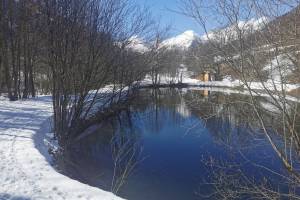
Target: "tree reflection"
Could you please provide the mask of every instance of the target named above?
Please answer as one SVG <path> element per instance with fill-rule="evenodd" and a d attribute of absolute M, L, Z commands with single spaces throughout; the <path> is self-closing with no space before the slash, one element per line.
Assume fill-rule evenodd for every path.
<path fill-rule="evenodd" d="M 231 160 L 209 156 L 203 161 L 206 165 L 210 174 L 210 179 L 206 183 L 214 187 L 214 191 L 199 193 L 204 197 L 211 199 L 243 199 L 254 198 L 279 199 L 284 198 L 291 199 L 298 198 L 297 191 L 297 185 L 298 179 L 294 173 L 287 173 L 283 171 L 270 168 L 266 164 L 262 164 L 255 162 L 248 158 L 245 150 L 259 148 L 259 145 L 269 146 L 271 150 L 266 156 L 261 158 L 271 162 L 270 153 L 281 155 L 275 151 L 273 146 L 280 147 L 280 149 L 285 150 L 285 155 L 292 156 L 286 159 L 293 163 L 293 171 L 297 171 L 299 166 L 299 158 L 296 154 L 295 150 L 287 147 L 291 147 L 290 136 L 286 135 L 282 118 L 285 114 L 278 108 L 272 99 L 263 97 L 231 94 L 226 96 L 224 93 L 212 92 L 208 98 L 202 98 L 203 94 L 191 92 L 185 96 L 193 113 L 204 121 L 211 135 L 220 143 L 229 149 L 231 154 L 235 156 Z M 259 177 L 256 173 L 249 173 L 249 168 L 253 168 L 257 170 L 262 171 Z M 290 108 L 295 108 L 295 105 L 286 109 L 285 112 L 289 109 L 289 115 L 294 112 L 298 112 Z M 271 144 L 267 142 L 265 131 L 272 142 Z M 288 105 L 296 103 L 294 102 L 289 102 Z M 299 127 L 293 127 L 296 131 Z M 257 117 L 259 111 L 260 118 Z M 277 159 L 281 160 L 281 156 Z M 198 99 L 197 95 L 201 96 Z M 288 169 L 287 172 L 292 171 Z M 295 118 L 294 120 L 300 120 Z"/>
<path fill-rule="evenodd" d="M 142 161 L 141 156 L 142 150 L 142 146 L 140 140 L 140 136 L 137 131 L 138 129 L 133 126 L 131 112 L 127 111 L 125 116 L 119 116 L 119 123 L 117 127 L 117 130 L 112 138 L 111 142 L 111 146 L 113 162 L 113 174 L 111 186 L 111 191 L 116 194 L 119 192 L 120 188 L 124 185 L 131 174 L 137 165 L 138 163 Z"/>

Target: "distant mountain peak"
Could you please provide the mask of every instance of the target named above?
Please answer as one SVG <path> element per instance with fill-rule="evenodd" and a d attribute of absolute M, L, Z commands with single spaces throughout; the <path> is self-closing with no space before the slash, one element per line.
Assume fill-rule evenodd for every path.
<path fill-rule="evenodd" d="M 192 30 L 188 30 L 174 37 L 172 37 L 163 41 L 161 45 L 163 47 L 165 47 L 169 49 L 173 48 L 177 48 L 183 50 L 185 50 L 192 46 L 193 42 L 198 39 L 199 39 L 199 35 L 194 31 Z"/>
<path fill-rule="evenodd" d="M 183 35 L 189 37 L 195 37 L 196 36 L 197 38 L 198 34 L 194 31 L 192 30 L 188 30 L 184 32 L 180 35 Z"/>
<path fill-rule="evenodd" d="M 129 43 L 128 48 L 129 48 L 137 52 L 143 53 L 148 51 L 149 50 L 148 47 L 147 47 L 142 39 L 135 35 L 136 36 L 132 36 L 129 40 Z"/>

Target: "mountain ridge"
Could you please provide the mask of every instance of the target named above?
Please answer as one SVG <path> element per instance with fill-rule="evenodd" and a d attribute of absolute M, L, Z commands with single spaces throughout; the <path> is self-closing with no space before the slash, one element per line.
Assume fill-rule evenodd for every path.
<path fill-rule="evenodd" d="M 175 36 L 166 39 L 161 42 L 160 47 L 165 48 L 169 50 L 176 49 L 183 50 L 183 51 L 187 50 L 195 43 L 205 43 L 209 41 L 222 42 L 228 43 L 237 39 L 238 35 L 238 29 L 242 30 L 245 33 L 250 35 L 259 30 L 263 29 L 267 24 L 271 22 L 269 18 L 265 17 L 261 17 L 256 19 L 252 18 L 247 21 L 240 21 L 235 24 L 229 25 L 219 29 L 210 31 L 202 35 L 200 35 L 193 30 L 187 30 Z M 143 52 L 147 51 L 147 45 L 143 42 L 144 41 L 136 36 L 132 39 L 132 43 L 130 44 L 130 48 L 136 51 Z"/>

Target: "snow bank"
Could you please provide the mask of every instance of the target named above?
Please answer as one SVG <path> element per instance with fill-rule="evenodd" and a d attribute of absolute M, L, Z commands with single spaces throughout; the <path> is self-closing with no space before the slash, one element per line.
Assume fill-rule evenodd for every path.
<path fill-rule="evenodd" d="M 227 87 L 232 88 L 239 87 L 243 89 L 247 89 L 245 85 L 242 81 L 238 80 L 231 80 L 230 77 L 226 77 L 221 81 L 213 81 L 205 82 L 185 76 L 184 75 L 182 82 L 182 83 L 187 85 L 189 86 L 210 87 Z M 300 88 L 300 84 L 283 84 L 283 86 L 281 81 L 273 80 L 269 79 L 268 81 L 261 83 L 263 82 L 249 82 L 248 84 L 252 90 L 265 90 L 265 87 L 266 88 L 271 91 L 276 91 L 274 90 L 282 91 L 282 86 L 284 90 L 288 92 L 298 88 Z M 164 76 L 160 76 L 159 79 L 159 84 L 162 85 L 166 85 L 172 83 L 174 84 L 179 83 L 179 79 L 175 77 Z M 152 85 L 152 81 L 150 76 L 146 76 L 146 77 L 141 83 L 142 86 L 148 86 Z"/>
<path fill-rule="evenodd" d="M 282 91 L 282 89 L 288 92 L 298 88 L 300 87 L 300 84 L 282 84 L 282 82 L 280 81 L 275 81 L 277 80 L 271 81 L 273 80 L 269 80 L 263 83 L 259 82 L 254 82 L 248 83 L 251 89 L 256 90 L 264 90 L 266 88 L 271 91 Z"/>
<path fill-rule="evenodd" d="M 205 82 L 195 79 L 191 78 L 187 76 L 184 76 L 182 80 L 182 83 L 190 86 L 198 86 L 217 87 L 237 87 L 242 85 L 243 84 L 239 81 L 232 81 L 228 79 L 224 79 L 223 81 L 215 81 Z M 165 85 L 173 83 L 173 84 L 180 83 L 179 78 L 167 76 L 159 76 L 159 84 L 161 85 Z M 148 86 L 152 85 L 152 80 L 150 76 L 146 76 L 146 78 L 142 81 L 140 85 L 144 86 Z"/>
<path fill-rule="evenodd" d="M 292 55 L 286 55 L 282 54 L 275 57 L 267 64 L 263 70 L 268 71 L 269 73 L 269 79 L 272 80 L 279 82 L 282 82 L 282 78 L 284 78 L 284 79 L 289 75 L 290 75 L 295 68 L 295 67 L 291 60 Z"/>
<path fill-rule="evenodd" d="M 0 180 L 0 199 L 28 199 L 32 200 L 36 199 L 40 200 L 47 199 L 53 200 L 68 199 L 72 200 L 83 199 L 107 200 L 120 199 L 111 193 L 100 189 L 83 184 L 59 173 L 50 165 L 51 159 L 46 146 L 43 142 L 44 138 L 50 131 L 49 121 L 47 120 L 52 114 L 52 102 L 50 96 L 44 96 L 38 98 L 25 101 L 10 102 L 3 98 L 0 99 L 0 169 L 1 173 Z"/>

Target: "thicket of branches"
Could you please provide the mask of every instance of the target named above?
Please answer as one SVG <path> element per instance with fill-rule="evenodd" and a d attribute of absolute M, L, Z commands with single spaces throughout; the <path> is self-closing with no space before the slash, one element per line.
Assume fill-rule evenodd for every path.
<path fill-rule="evenodd" d="M 149 61 L 141 54 L 133 51 L 128 47 L 131 38 L 136 35 L 147 35 L 152 25 L 151 18 L 148 11 L 137 6 L 129 0 L 21 0 L 17 1 L 7 0 L 0 0 L 0 93 L 7 93 L 9 100 L 17 100 L 22 98 L 35 97 L 38 93 L 42 94 L 51 93 L 53 97 L 54 119 L 54 128 L 57 138 L 65 141 L 77 134 L 73 129 L 79 121 L 88 117 L 94 108 L 100 110 L 123 99 L 124 95 L 128 95 L 137 82 L 142 79 L 146 71 L 143 66 Z M 98 91 L 106 85 L 110 85 L 109 92 Z"/>
<path fill-rule="evenodd" d="M 256 115 L 265 136 L 276 154 L 281 161 L 289 175 L 281 174 L 291 187 L 291 191 L 281 193 L 275 190 L 267 184 L 258 185 L 253 182 L 246 182 L 252 177 L 246 177 L 245 174 L 234 176 L 223 171 L 219 173 L 214 172 L 216 193 L 214 195 L 218 198 L 227 199 L 248 197 L 268 199 L 276 199 L 281 197 L 294 199 L 299 198 L 299 195 L 293 193 L 294 187 L 299 188 L 300 180 L 300 170 L 294 165 L 297 163 L 300 144 L 299 136 L 300 116 L 298 102 L 293 101 L 288 95 L 287 88 L 287 84 L 292 83 L 299 83 L 299 71 L 300 67 L 299 63 L 300 37 L 299 33 L 300 29 L 300 12 L 299 1 L 295 0 L 276 0 L 272 1 L 242 0 L 228 0 L 208 1 L 184 0 L 183 5 L 182 13 L 191 17 L 198 22 L 200 26 L 207 35 L 207 45 L 210 48 L 208 54 L 201 53 L 201 48 L 195 55 L 199 60 L 214 66 L 221 64 L 223 68 L 230 70 L 233 75 L 242 82 L 249 93 L 250 97 L 250 101 L 244 103 L 251 106 Z M 272 106 L 274 106 L 279 112 L 275 114 L 280 120 L 277 125 L 281 125 L 279 130 L 274 127 L 268 127 L 263 114 L 255 97 L 263 94 Z M 247 23 L 241 23 L 241 21 L 248 21 L 254 18 L 265 18 L 269 19 L 261 22 L 262 28 L 256 29 L 247 27 Z M 230 27 L 230 31 L 224 32 L 215 35 L 208 31 L 208 27 L 210 20 L 214 20 L 217 29 L 219 28 Z M 282 142 L 275 141 L 272 135 L 274 130 L 281 139 Z M 260 91 L 252 87 L 254 82 L 259 85 Z M 267 74 L 265 66 L 268 66 L 269 74 Z M 232 187 L 233 191 L 228 188 L 224 185 Z M 284 15 L 282 14 L 289 10 L 288 14 Z"/>

